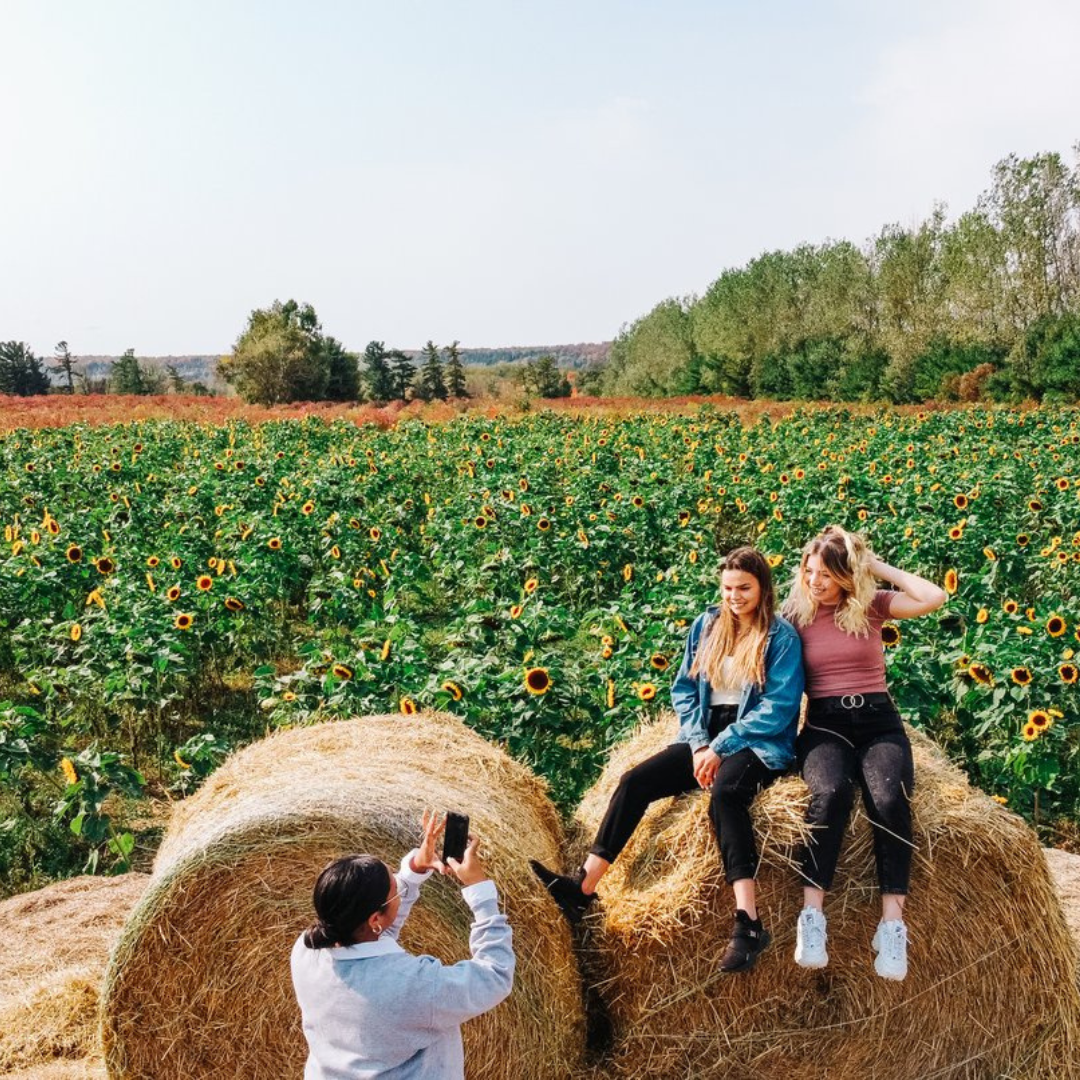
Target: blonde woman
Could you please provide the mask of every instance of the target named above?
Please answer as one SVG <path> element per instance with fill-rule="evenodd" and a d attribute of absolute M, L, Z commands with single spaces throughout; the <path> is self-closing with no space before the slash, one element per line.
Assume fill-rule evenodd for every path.
<path fill-rule="evenodd" d="M 800 639 L 790 624 L 776 614 L 771 571 L 765 558 L 753 548 L 743 547 L 728 554 L 721 575 L 722 603 L 701 614 L 692 625 L 671 695 L 680 726 L 675 743 L 622 775 L 583 867 L 572 875 L 559 875 L 533 860 L 532 867 L 570 922 L 579 922 L 594 899 L 598 883 L 625 846 L 652 801 L 699 789 L 711 791 L 710 812 L 728 882 L 733 886 L 736 908 L 733 935 L 719 967 L 724 973 L 748 970 L 771 939 L 757 913 L 755 883 L 758 861 L 749 809 L 756 794 L 782 775 L 792 761 L 803 681 Z"/>
<path fill-rule="evenodd" d="M 795 745 L 799 766 L 812 795 L 806 818 L 814 828 L 801 860 L 805 904 L 797 922 L 796 964 L 811 969 L 827 965 L 824 895 L 832 884 L 843 835 L 854 802 L 853 782 L 858 782 L 871 824 L 882 905 L 881 919 L 872 942 L 878 976 L 901 981 L 907 973 L 907 931 L 903 918 L 913 848 L 910 803 L 914 782 L 911 748 L 897 710 L 886 688 L 881 628 L 885 619 L 905 619 L 927 614 L 945 603 L 946 592 L 920 576 L 891 567 L 875 556 L 861 536 L 831 525 L 804 547 L 800 569 L 784 609 L 802 639 L 808 701 L 807 719 Z M 889 583 L 894 589 L 878 589 L 877 579 Z"/>

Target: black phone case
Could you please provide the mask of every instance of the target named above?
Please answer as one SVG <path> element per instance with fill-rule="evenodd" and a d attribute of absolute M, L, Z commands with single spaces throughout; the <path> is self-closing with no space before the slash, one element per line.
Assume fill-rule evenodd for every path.
<path fill-rule="evenodd" d="M 452 857 L 459 861 L 463 859 L 468 839 L 469 821 L 468 816 L 451 812 L 447 814 L 446 825 L 443 840 L 443 862 Z"/>

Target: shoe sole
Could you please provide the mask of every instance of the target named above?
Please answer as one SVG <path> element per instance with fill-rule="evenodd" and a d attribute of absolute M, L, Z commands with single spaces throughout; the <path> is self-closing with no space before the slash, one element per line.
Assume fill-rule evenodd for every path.
<path fill-rule="evenodd" d="M 748 958 L 742 966 L 727 968 L 720 967 L 721 974 L 734 974 L 744 972 L 750 970 L 756 963 L 758 958 L 771 942 L 771 934 L 767 931 L 763 931 L 760 939 L 761 943 L 759 948 L 752 954 Z"/>
<path fill-rule="evenodd" d="M 828 958 L 827 954 L 818 962 L 809 962 L 804 958 L 800 958 L 797 952 L 793 960 L 797 966 L 807 970 L 819 970 L 828 966 Z"/>

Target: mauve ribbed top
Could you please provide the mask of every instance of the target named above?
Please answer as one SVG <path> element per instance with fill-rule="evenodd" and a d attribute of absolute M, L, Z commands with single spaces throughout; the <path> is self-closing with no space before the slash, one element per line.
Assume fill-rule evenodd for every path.
<path fill-rule="evenodd" d="M 803 660 L 806 678 L 806 694 L 811 699 L 858 693 L 886 692 L 885 667 L 881 634 L 882 623 L 889 617 L 894 590 L 878 590 L 869 608 L 869 633 L 866 637 L 850 635 L 838 628 L 834 619 L 836 606 L 820 605 L 813 621 L 806 627 L 796 626 L 803 645 Z"/>

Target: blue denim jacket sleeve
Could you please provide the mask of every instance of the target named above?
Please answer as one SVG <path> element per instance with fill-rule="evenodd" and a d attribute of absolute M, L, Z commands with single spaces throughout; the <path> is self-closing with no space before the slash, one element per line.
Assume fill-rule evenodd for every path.
<path fill-rule="evenodd" d="M 678 741 L 688 743 L 693 751 L 709 744 L 706 715 L 701 698 L 701 679 L 690 676 L 690 669 L 706 621 L 712 614 L 711 610 L 700 614 L 692 625 L 686 641 L 683 660 L 671 689 L 671 700 L 679 725 Z"/>
<path fill-rule="evenodd" d="M 805 682 L 802 659 L 802 645 L 800 637 L 791 625 L 778 619 L 775 632 L 771 636 L 765 659 L 766 673 L 765 685 L 754 704 L 712 742 L 711 747 L 718 755 L 733 753 L 742 747 L 787 734 L 794 738 Z"/>

